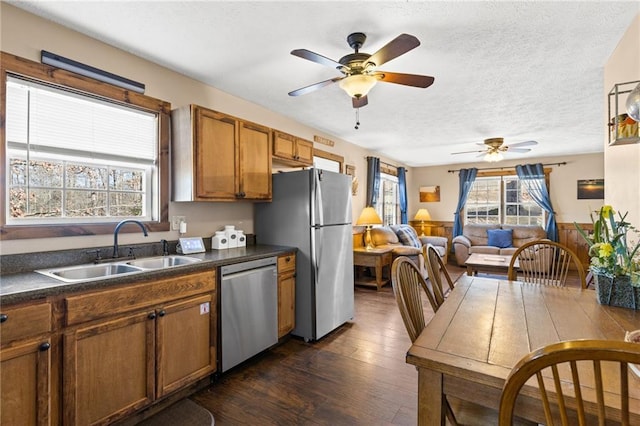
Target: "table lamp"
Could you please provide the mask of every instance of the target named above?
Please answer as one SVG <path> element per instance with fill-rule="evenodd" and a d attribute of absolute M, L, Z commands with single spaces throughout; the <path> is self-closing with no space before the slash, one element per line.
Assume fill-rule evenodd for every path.
<path fill-rule="evenodd" d="M 372 225 L 382 225 L 382 221 L 373 207 L 365 207 L 361 213 L 355 225 L 362 225 L 366 226 L 365 243 L 366 241 L 366 250 L 371 250 L 374 248 L 371 242 L 371 237 L 370 232 Z"/>
<path fill-rule="evenodd" d="M 417 211 L 417 212 L 413 220 L 420 221 L 421 227 L 421 237 L 425 237 L 424 230 L 424 222 L 429 220 L 430 222 L 431 218 L 430 214 L 426 208 L 422 208 Z"/>

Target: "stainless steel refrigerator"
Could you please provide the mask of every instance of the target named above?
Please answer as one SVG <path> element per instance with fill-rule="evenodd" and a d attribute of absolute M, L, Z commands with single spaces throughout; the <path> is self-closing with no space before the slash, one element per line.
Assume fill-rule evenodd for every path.
<path fill-rule="evenodd" d="M 302 337 L 307 341 L 317 340 L 354 317 L 353 252 L 351 194 L 351 176 L 317 169 L 299 171 L 273 174 L 273 201 L 269 203 L 259 203 L 255 205 L 255 232 L 257 243 L 293 246 L 298 248 L 296 259 L 296 323 L 292 334 Z"/>

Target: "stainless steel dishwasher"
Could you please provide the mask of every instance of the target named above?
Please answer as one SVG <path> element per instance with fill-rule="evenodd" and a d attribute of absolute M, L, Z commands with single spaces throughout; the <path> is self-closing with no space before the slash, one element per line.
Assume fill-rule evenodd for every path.
<path fill-rule="evenodd" d="M 226 371 L 247 359 L 277 343 L 278 339 L 277 306 L 277 257 L 271 257 L 221 267 L 221 318 L 222 372 Z"/>

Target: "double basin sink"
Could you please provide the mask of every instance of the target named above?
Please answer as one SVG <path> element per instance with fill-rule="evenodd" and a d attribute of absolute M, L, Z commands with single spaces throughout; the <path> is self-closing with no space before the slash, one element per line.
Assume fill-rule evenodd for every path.
<path fill-rule="evenodd" d="M 138 259 L 133 259 L 128 261 L 99 264 L 94 264 L 70 266 L 39 270 L 35 270 L 37 272 L 64 282 L 72 283 L 75 282 L 96 280 L 153 270 L 169 268 L 190 264 L 201 261 L 203 259 L 185 256 L 169 255 L 167 256 L 162 256 Z"/>

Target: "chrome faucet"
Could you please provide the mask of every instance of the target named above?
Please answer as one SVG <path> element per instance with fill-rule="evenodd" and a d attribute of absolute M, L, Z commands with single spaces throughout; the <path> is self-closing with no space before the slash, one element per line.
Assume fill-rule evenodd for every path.
<path fill-rule="evenodd" d="M 117 224 L 114 230 L 113 258 L 119 258 L 118 241 L 118 234 L 120 229 L 124 224 L 129 223 L 135 223 L 141 228 L 146 238 L 148 235 L 147 231 L 143 223 L 137 220 L 128 219 L 122 221 Z"/>

